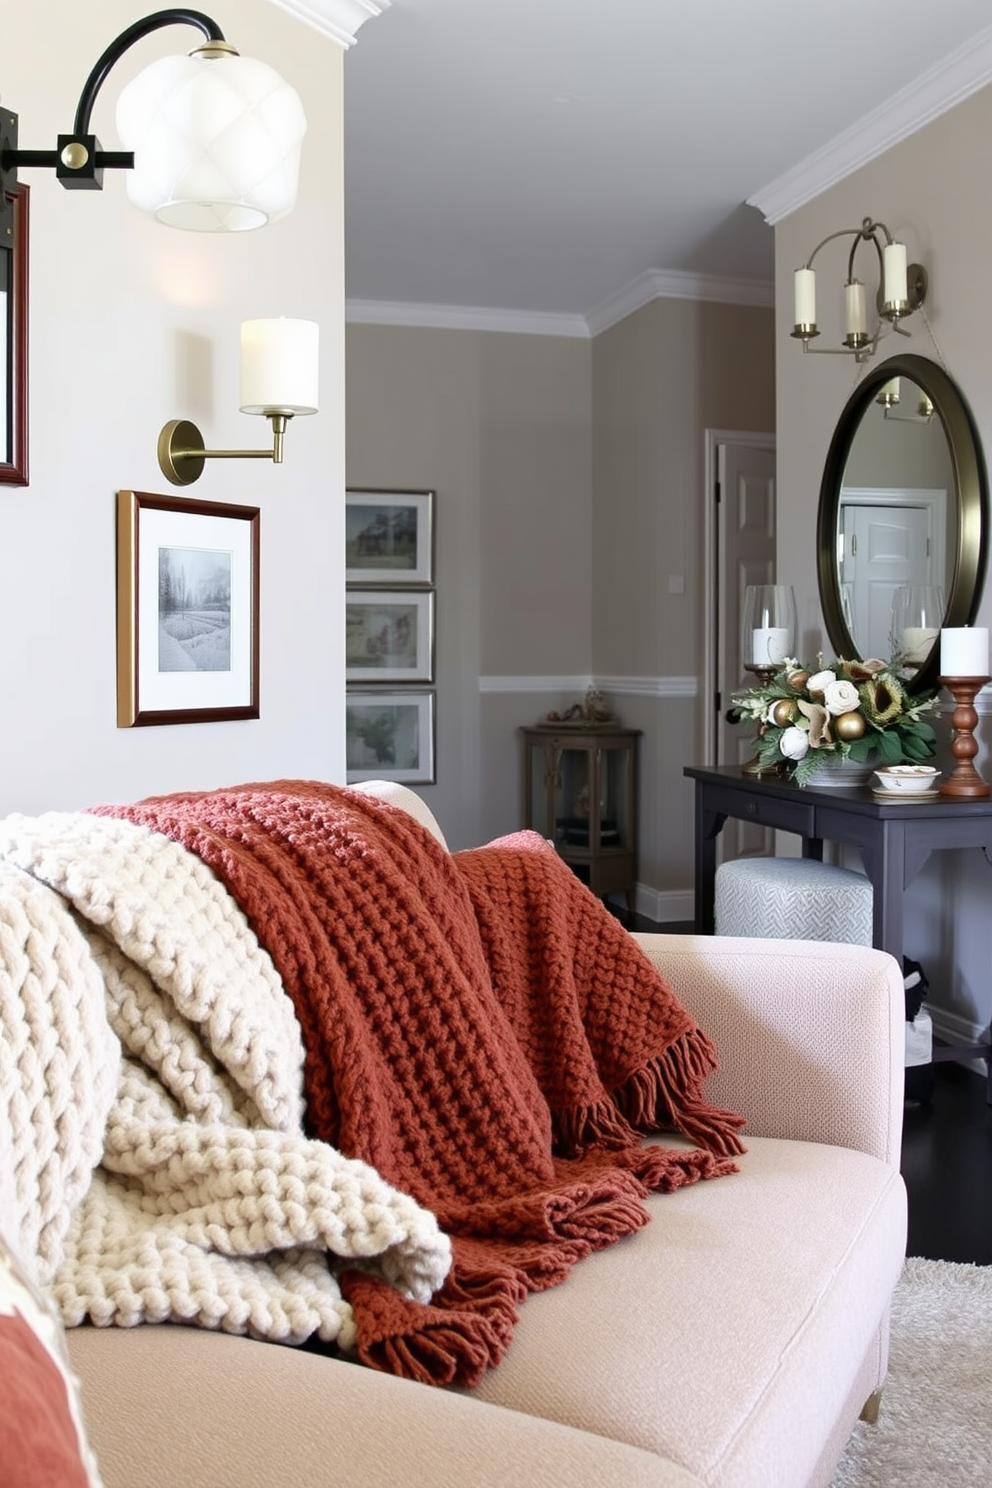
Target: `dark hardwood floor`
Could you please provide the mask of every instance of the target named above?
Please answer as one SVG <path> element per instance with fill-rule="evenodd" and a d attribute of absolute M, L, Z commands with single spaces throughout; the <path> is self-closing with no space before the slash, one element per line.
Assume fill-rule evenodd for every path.
<path fill-rule="evenodd" d="M 901 1169 L 907 1185 L 909 1213 L 907 1255 L 992 1266 L 992 1106 L 988 1106 L 986 1077 L 955 1063 L 934 1064 L 933 1096 L 925 1103 L 905 1103 Z M 674 924 L 658 925 L 642 917 L 618 915 L 626 923 L 637 930 L 676 933 L 691 931 L 692 925 Z"/>

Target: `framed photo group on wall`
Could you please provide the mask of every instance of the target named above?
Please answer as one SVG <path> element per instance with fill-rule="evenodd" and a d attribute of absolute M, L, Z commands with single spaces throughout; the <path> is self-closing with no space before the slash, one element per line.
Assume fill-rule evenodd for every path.
<path fill-rule="evenodd" d="M 348 783 L 376 777 L 411 784 L 430 784 L 435 782 L 435 673 L 434 491 L 350 489 L 346 493 L 346 759 Z"/>

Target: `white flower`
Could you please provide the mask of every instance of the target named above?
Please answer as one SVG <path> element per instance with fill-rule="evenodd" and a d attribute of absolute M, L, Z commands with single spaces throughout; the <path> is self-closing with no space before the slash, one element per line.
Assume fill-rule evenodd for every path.
<path fill-rule="evenodd" d="M 827 684 L 823 690 L 824 705 L 829 713 L 834 716 L 858 709 L 860 700 L 857 689 L 854 684 L 846 680 L 836 680 Z"/>
<path fill-rule="evenodd" d="M 809 677 L 806 685 L 809 693 L 824 692 L 827 687 L 836 682 L 836 675 L 833 670 L 825 669 Z"/>
<path fill-rule="evenodd" d="M 809 750 L 809 738 L 806 731 L 796 726 L 791 726 L 783 731 L 779 744 L 780 752 L 784 757 L 797 761 L 802 759 Z"/>

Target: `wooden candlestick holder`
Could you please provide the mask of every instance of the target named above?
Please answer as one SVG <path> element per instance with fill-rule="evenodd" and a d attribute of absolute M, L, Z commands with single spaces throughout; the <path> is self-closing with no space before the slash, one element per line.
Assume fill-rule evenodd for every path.
<path fill-rule="evenodd" d="M 953 772 L 939 788 L 941 795 L 959 798 L 983 798 L 991 795 L 990 786 L 978 773 L 972 763 L 979 747 L 974 737 L 974 731 L 978 721 L 978 713 L 973 704 L 978 693 L 992 678 L 985 676 L 973 677 L 941 677 L 938 681 L 950 691 L 956 704 L 951 717 L 952 737 L 950 748 L 956 762 Z"/>

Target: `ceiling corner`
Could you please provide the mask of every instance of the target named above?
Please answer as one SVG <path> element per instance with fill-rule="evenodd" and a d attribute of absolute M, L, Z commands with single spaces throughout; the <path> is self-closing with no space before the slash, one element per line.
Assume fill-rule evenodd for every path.
<path fill-rule="evenodd" d="M 327 36 L 346 50 L 356 42 L 356 34 L 365 21 L 377 17 L 391 6 L 392 0 L 270 0 L 277 6 Z"/>

